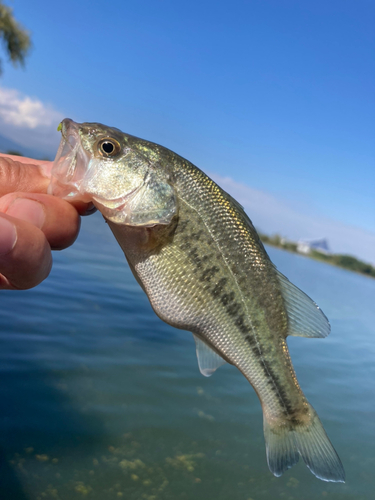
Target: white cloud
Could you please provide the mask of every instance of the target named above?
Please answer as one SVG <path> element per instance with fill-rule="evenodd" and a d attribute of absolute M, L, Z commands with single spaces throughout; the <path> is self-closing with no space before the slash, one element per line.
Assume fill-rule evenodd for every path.
<path fill-rule="evenodd" d="M 41 100 L 22 94 L 18 90 L 0 87 L 0 134 L 24 146 L 52 156 L 58 147 L 59 139 L 59 135 L 56 130 L 58 124 L 65 116 L 52 106 L 42 102 Z"/>
<path fill-rule="evenodd" d="M 61 117 L 61 113 L 46 105 L 39 100 L 28 96 L 24 96 L 14 89 L 8 89 L 0 87 L 0 117 L 5 123 L 19 127 L 24 127 L 34 129 L 40 126 L 44 127 L 48 127 L 55 124 Z"/>
<path fill-rule="evenodd" d="M 280 199 L 273 195 L 241 184 L 228 177 L 222 177 L 215 174 L 209 175 L 225 190 L 242 204 L 256 228 L 268 234 L 273 234 L 277 233 L 292 240 L 327 237 L 332 251 L 336 253 L 345 253 L 357 256 L 367 262 L 375 264 L 375 233 L 370 232 L 354 226 L 346 225 L 342 223 L 328 218 L 312 215 L 308 206 L 302 207 L 300 201 L 293 206 L 293 200 L 287 201 Z"/>

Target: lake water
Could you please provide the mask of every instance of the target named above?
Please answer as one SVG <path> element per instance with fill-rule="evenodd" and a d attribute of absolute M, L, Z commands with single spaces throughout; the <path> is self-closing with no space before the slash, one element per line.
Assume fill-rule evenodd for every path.
<path fill-rule="evenodd" d="M 37 289 L 24 292 L 1 292 L 0 329 L 0 426 L 0 500 L 73 500 L 77 499 L 176 500 L 266 500 L 273 499 L 296 500 L 373 500 L 375 488 L 375 409 L 374 386 L 375 347 L 375 280 L 269 247 L 269 254 L 279 269 L 318 303 L 330 319 L 333 333 L 326 339 L 289 338 L 292 359 L 302 388 L 317 411 L 346 469 L 347 484 L 326 483 L 316 479 L 301 462 L 277 479 L 270 473 L 266 463 L 260 404 L 251 386 L 233 366 L 224 365 L 210 379 L 199 375 L 192 335 L 168 326 L 155 316 L 146 297 L 134 279 L 113 236 L 98 214 L 84 220 L 81 235 L 73 248 L 55 255 L 55 264 L 50 277 Z"/>

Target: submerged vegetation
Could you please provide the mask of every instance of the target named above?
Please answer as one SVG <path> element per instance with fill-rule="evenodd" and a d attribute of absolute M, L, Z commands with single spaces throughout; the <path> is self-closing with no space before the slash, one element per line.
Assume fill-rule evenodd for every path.
<path fill-rule="evenodd" d="M 296 253 L 340 267 L 345 269 L 363 274 L 375 278 L 375 267 L 356 258 L 350 255 L 325 253 L 314 249 L 311 249 L 309 253 L 302 253 L 298 252 L 298 243 L 287 240 L 278 235 L 269 236 L 258 232 L 263 243 Z"/>

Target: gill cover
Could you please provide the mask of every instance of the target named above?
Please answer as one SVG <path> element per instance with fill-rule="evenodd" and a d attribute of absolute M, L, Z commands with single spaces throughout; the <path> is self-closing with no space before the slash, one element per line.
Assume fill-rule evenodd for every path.
<path fill-rule="evenodd" d="M 106 200 L 98 196 L 93 195 L 93 202 L 106 218 L 115 223 L 136 226 L 151 226 L 159 224 L 169 224 L 174 216 L 177 212 L 177 202 L 174 188 L 167 182 L 157 178 L 154 172 L 149 171 L 146 175 L 141 184 L 132 192 L 117 200 Z"/>

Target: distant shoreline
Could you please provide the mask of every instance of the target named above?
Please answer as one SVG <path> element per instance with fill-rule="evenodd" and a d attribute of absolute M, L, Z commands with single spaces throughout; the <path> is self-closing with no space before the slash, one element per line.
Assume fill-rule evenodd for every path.
<path fill-rule="evenodd" d="M 312 249 L 311 249 L 309 253 L 302 253 L 297 251 L 298 244 L 295 242 L 287 240 L 278 235 L 269 236 L 259 232 L 258 233 L 263 243 L 286 250 L 293 253 L 326 263 L 373 278 L 375 278 L 375 267 L 356 258 L 350 255 L 325 253 Z"/>

